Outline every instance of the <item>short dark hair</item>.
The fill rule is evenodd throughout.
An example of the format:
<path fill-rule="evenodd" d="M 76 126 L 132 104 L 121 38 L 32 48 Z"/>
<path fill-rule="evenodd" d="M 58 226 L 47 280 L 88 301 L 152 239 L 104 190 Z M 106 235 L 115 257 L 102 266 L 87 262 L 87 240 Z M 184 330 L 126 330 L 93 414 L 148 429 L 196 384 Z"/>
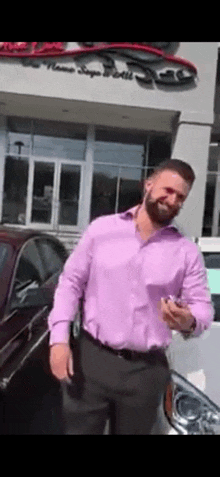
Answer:
<path fill-rule="evenodd" d="M 187 163 L 181 160 L 177 159 L 168 159 L 163 161 L 154 169 L 154 171 L 149 175 L 148 179 L 166 170 L 172 170 L 178 173 L 186 182 L 190 183 L 190 186 L 192 186 L 194 182 L 196 177 L 194 172 L 191 166 Z"/>

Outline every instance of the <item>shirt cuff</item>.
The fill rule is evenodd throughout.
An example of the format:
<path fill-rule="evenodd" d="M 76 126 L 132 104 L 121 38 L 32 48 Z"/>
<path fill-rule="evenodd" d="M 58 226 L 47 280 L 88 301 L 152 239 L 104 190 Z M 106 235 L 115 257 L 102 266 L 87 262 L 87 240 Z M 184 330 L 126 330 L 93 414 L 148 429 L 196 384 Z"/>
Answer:
<path fill-rule="evenodd" d="M 50 334 L 49 345 L 52 346 L 52 345 L 62 343 L 67 344 L 69 343 L 70 335 L 70 323 L 68 322 L 61 322 L 54 325 L 53 326 L 50 332 Z"/>

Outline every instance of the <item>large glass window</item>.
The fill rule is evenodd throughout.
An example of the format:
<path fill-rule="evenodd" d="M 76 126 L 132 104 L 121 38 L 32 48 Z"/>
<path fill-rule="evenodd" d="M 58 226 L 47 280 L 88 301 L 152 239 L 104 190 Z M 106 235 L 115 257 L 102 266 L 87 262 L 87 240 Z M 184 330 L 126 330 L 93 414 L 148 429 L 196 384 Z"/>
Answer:
<path fill-rule="evenodd" d="M 82 126 L 61 123 L 55 124 L 49 121 L 45 122 L 35 120 L 33 126 L 33 155 L 39 156 L 54 157 L 68 159 L 79 160 L 81 161 L 85 159 L 86 129 L 86 127 Z"/>
<path fill-rule="evenodd" d="M 5 160 L 4 182 L 3 205 L 2 216 L 2 220 L 4 223 L 21 224 L 25 224 L 26 211 L 27 201 L 27 189 L 28 179 L 29 165 L 28 158 L 16 157 L 11 156 L 7 156 Z"/>
<path fill-rule="evenodd" d="M 20 155 L 27 156 L 30 154 L 31 150 L 31 120 L 24 118 L 8 118 L 8 123 L 7 146 L 7 154 L 13 155 L 15 154 L 18 158 Z"/>
<path fill-rule="evenodd" d="M 149 145 L 148 162 L 148 166 L 150 167 L 154 167 L 158 165 L 162 160 L 169 159 L 171 154 L 171 139 L 169 135 L 155 135 L 150 137 Z"/>
<path fill-rule="evenodd" d="M 143 195 L 143 191 L 144 181 L 156 165 L 160 162 L 170 157 L 171 151 L 171 137 L 168 135 L 149 135 L 145 133 L 111 130 L 98 129 L 96 132 L 96 138 L 94 160 L 94 168 L 91 207 L 91 220 L 98 216 L 110 214 L 124 211 L 141 202 Z"/>
<path fill-rule="evenodd" d="M 53 192 L 54 178 L 55 164 L 51 162 L 38 162 L 36 161 L 34 165 L 34 175 L 33 194 L 32 207 L 31 222 L 51 224 L 52 204 Z"/>
<path fill-rule="evenodd" d="M 99 127 L 95 128 L 95 139 L 93 161 L 93 173 L 92 192 L 83 181 L 87 174 L 86 164 L 87 126 L 60 122 L 37 120 L 13 117 L 8 119 L 7 152 L 5 164 L 3 210 L 2 221 L 13 224 L 20 224 L 47 229 L 63 228 L 71 230 L 82 222 L 83 209 L 79 203 L 82 196 L 84 202 L 91 201 L 90 220 L 98 216 L 123 211 L 142 201 L 144 181 L 155 166 L 163 160 L 170 157 L 171 149 L 171 135 L 150 133 L 144 131 L 124 130 Z M 88 152 L 94 149 L 88 147 Z"/>
<path fill-rule="evenodd" d="M 87 126 L 67 123 L 13 117 L 8 119 L 7 144 L 7 154 L 5 158 L 4 190 L 2 214 L 2 222 L 6 223 L 26 225 L 38 224 L 50 228 L 61 226 L 77 226 L 79 220 L 78 216 L 82 166 L 73 163 L 83 164 L 85 158 L 87 131 Z"/>
<path fill-rule="evenodd" d="M 119 196 L 118 203 L 118 211 L 124 211 L 130 208 L 140 202 L 142 197 L 141 184 L 142 186 L 142 169 L 140 168 L 130 169 L 132 168 L 122 168 L 120 174 Z"/>
<path fill-rule="evenodd" d="M 115 212 L 116 196 L 117 191 L 118 169 L 117 167 L 105 165 L 96 164 L 94 165 L 93 180 L 92 194 L 91 213 L 91 220 L 101 215 L 111 214 Z"/>
<path fill-rule="evenodd" d="M 60 181 L 59 200 L 59 224 L 71 226 L 72 225 L 77 225 L 78 219 L 78 210 L 80 187 L 80 178 L 81 170 L 80 166 L 75 165 L 69 164 L 62 164 L 61 169 Z"/>

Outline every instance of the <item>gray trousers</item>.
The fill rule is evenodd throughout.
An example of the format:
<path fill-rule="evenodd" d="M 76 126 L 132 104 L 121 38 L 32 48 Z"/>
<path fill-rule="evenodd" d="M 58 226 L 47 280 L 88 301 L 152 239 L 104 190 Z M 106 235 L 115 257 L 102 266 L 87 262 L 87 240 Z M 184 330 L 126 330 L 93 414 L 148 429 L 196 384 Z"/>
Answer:
<path fill-rule="evenodd" d="M 69 435 L 103 435 L 107 420 L 110 419 L 110 434 L 121 435 L 149 435 L 157 417 L 157 410 L 170 377 L 169 365 L 165 353 L 161 351 L 146 353 L 145 359 L 135 360 L 126 360 L 98 347 L 84 336 L 79 339 L 79 348 L 73 349 L 75 374 L 69 382 L 62 382 L 63 410 L 64 434 Z"/>

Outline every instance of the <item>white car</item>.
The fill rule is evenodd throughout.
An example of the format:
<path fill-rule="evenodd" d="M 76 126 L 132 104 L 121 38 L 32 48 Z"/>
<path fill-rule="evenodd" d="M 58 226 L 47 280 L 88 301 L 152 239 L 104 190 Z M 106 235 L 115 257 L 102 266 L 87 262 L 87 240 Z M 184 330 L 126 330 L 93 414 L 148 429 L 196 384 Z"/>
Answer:
<path fill-rule="evenodd" d="M 185 339 L 177 332 L 173 332 L 173 340 L 168 350 L 167 355 L 170 365 L 172 379 L 158 413 L 158 420 L 153 430 L 152 434 L 196 435 L 215 434 L 220 435 L 220 238 L 215 238 L 203 238 L 195 240 L 198 244 L 204 256 L 210 289 L 215 310 L 215 317 L 210 329 L 203 333 L 200 337 Z"/>

